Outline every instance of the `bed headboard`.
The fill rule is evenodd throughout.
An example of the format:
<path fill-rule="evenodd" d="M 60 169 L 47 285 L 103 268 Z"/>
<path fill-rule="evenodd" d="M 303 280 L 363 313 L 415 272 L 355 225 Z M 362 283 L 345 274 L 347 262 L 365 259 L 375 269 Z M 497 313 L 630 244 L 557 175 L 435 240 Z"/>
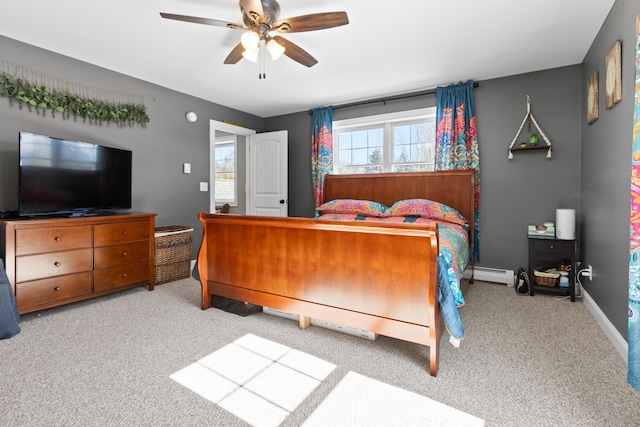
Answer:
<path fill-rule="evenodd" d="M 474 170 L 466 170 L 462 171 L 410 172 L 367 174 L 326 175 L 324 187 L 324 202 L 336 199 L 356 199 L 376 201 L 388 206 L 399 200 L 414 198 L 429 199 L 443 203 L 457 210 L 472 224 L 474 215 Z"/>

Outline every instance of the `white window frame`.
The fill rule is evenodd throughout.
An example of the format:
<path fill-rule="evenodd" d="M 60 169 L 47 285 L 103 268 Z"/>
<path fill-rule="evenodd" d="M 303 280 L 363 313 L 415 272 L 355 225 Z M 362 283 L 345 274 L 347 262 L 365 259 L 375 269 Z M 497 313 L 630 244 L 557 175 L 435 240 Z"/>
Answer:
<path fill-rule="evenodd" d="M 351 119 L 338 120 L 333 122 L 333 173 L 338 174 L 339 148 L 338 133 L 342 131 L 354 131 L 374 127 L 383 127 L 383 134 L 384 143 L 382 172 L 392 172 L 393 168 L 393 137 L 392 133 L 393 125 L 406 123 L 409 124 L 419 121 L 430 120 L 432 119 L 435 123 L 437 107 L 428 107 L 426 108 L 369 116 Z"/>
<path fill-rule="evenodd" d="M 213 153 L 213 166 L 212 170 L 213 176 L 213 182 L 215 183 L 215 160 L 216 147 L 224 145 L 232 145 L 234 149 L 234 192 L 233 200 L 227 199 L 220 199 L 216 198 L 214 192 L 214 199 L 216 205 L 221 205 L 227 203 L 231 206 L 238 207 L 238 160 L 237 135 L 231 135 L 221 138 L 217 138 L 215 141 Z M 214 189 L 215 192 L 215 186 Z"/>

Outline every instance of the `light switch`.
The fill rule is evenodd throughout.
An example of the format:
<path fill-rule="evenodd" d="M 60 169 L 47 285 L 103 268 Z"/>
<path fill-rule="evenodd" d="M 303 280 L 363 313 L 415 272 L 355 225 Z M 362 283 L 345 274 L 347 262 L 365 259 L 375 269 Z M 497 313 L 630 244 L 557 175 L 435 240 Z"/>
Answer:
<path fill-rule="evenodd" d="M 186 174 L 190 174 L 191 172 L 191 164 L 189 163 L 184 163 L 183 166 L 183 173 Z"/>
<path fill-rule="evenodd" d="M 206 192 L 207 190 L 208 192 L 208 182 L 200 182 L 200 191 Z"/>

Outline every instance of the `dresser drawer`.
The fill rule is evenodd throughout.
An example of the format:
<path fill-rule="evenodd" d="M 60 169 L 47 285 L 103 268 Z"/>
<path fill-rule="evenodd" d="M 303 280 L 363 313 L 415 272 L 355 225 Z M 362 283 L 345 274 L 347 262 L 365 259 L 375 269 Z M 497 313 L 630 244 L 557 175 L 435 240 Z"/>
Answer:
<path fill-rule="evenodd" d="M 16 305 L 18 310 L 34 306 L 84 295 L 92 294 L 92 272 L 84 272 L 60 277 L 37 280 L 23 283 L 19 283 L 16 287 Z"/>
<path fill-rule="evenodd" d="M 16 257 L 16 283 L 23 282 L 50 277 L 59 276 L 93 270 L 93 251 L 90 249 L 82 249 L 25 256 Z"/>
<path fill-rule="evenodd" d="M 542 239 L 533 239 L 533 250 L 537 252 L 542 252 L 550 254 L 569 254 L 573 252 L 573 246 L 574 242 L 570 240 L 565 241 L 551 240 L 547 241 Z"/>
<path fill-rule="evenodd" d="M 94 243 L 96 247 L 143 240 L 149 240 L 150 236 L 150 224 L 146 221 L 135 221 L 133 222 L 127 222 L 96 225 L 94 228 Z"/>
<path fill-rule="evenodd" d="M 149 241 L 141 241 L 139 242 L 135 242 L 117 245 L 99 247 L 94 250 L 94 269 L 100 269 L 107 268 L 134 262 L 148 260 L 150 255 L 149 252 Z"/>
<path fill-rule="evenodd" d="M 149 282 L 150 274 L 150 267 L 148 261 L 143 261 L 100 270 L 95 270 L 94 275 L 94 292 L 99 292 L 120 287 L 137 283 L 144 283 Z"/>
<path fill-rule="evenodd" d="M 59 251 L 92 247 L 92 226 L 78 226 L 76 227 L 57 227 L 16 230 L 16 256 Z"/>

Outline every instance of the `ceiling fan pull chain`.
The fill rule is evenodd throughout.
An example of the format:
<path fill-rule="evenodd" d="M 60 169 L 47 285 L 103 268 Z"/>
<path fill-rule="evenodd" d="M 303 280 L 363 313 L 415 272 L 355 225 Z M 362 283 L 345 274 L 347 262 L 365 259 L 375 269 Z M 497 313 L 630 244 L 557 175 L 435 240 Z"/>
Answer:
<path fill-rule="evenodd" d="M 265 44 L 264 40 L 261 40 L 260 45 L 260 53 L 259 51 L 260 56 L 259 60 L 260 62 L 260 66 L 261 70 L 260 79 L 266 79 L 266 57 Z"/>

